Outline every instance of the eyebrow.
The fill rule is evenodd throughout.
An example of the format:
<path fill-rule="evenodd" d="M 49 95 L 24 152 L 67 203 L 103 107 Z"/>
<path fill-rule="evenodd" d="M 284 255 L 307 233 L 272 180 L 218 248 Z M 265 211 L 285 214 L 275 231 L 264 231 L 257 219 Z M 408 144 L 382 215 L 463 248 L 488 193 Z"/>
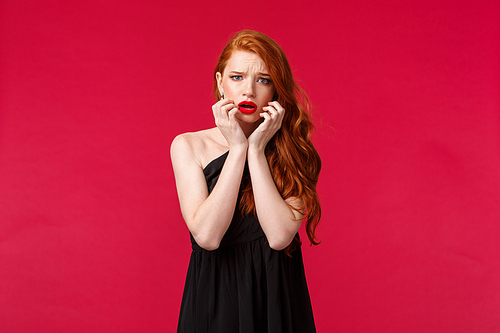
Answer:
<path fill-rule="evenodd" d="M 233 70 L 231 71 L 230 72 L 230 73 L 239 74 L 245 74 L 245 72 Z M 260 72 L 256 74 L 259 74 L 257 75 L 264 76 L 270 76 L 270 74 L 262 72 Z"/>

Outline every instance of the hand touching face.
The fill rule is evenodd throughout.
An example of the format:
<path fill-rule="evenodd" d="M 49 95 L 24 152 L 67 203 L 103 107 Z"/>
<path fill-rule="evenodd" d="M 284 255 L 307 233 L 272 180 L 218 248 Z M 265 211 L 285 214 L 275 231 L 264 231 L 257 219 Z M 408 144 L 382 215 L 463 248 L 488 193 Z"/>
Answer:
<path fill-rule="evenodd" d="M 268 106 L 263 107 L 263 112 L 259 114 L 264 120 L 253 132 L 248 139 L 249 148 L 255 148 L 259 150 L 263 151 L 267 144 L 270 140 L 276 133 L 281 127 L 285 112 L 284 108 L 276 101 L 268 102 Z"/>
<path fill-rule="evenodd" d="M 245 51 L 235 51 L 227 63 L 223 73 L 217 73 L 217 79 L 219 90 L 224 96 L 224 98 L 232 101 L 238 110 L 235 115 L 236 119 L 244 123 L 254 123 L 261 120 L 261 114 L 269 104 L 273 97 L 275 92 L 275 88 L 264 62 L 256 53 Z"/>

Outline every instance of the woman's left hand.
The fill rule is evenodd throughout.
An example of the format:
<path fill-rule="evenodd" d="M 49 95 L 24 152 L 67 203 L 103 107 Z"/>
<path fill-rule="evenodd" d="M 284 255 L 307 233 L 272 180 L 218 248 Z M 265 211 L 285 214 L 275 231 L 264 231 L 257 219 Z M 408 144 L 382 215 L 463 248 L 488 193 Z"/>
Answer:
<path fill-rule="evenodd" d="M 264 112 L 259 115 L 265 119 L 255 130 L 248 138 L 249 148 L 257 149 L 263 152 L 267 144 L 274 135 L 280 129 L 285 112 L 284 108 L 276 101 L 268 102 L 269 105 L 262 108 Z"/>

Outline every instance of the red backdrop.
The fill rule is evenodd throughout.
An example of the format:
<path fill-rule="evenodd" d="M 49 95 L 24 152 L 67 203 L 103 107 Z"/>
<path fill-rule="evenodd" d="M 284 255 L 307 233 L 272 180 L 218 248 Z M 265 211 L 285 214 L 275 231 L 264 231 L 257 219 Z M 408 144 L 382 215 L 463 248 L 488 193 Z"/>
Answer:
<path fill-rule="evenodd" d="M 319 186 L 324 216 L 317 232 L 323 243 L 316 247 L 304 246 L 306 272 L 319 332 L 500 332 L 500 1 L 319 1 L 308 4 L 297 1 L 212 2 L 166 1 L 5 1 L 0 2 L 0 331 L 4 332 L 174 332 L 190 253 L 189 235 L 180 214 L 169 155 L 169 145 L 176 134 L 212 127 L 212 68 L 229 35 L 245 27 L 268 33 L 284 48 L 296 75 L 314 103 L 317 128 L 314 140 L 324 162 Z"/>

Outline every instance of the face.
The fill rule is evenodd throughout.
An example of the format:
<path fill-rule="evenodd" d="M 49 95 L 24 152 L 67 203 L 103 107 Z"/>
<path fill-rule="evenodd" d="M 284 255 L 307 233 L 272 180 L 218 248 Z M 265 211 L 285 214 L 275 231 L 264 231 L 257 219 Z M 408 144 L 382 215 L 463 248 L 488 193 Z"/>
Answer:
<path fill-rule="evenodd" d="M 224 98 L 234 101 L 234 103 L 239 110 L 236 116 L 237 119 L 244 122 L 255 122 L 261 120 L 260 114 L 262 112 L 262 107 L 268 106 L 268 102 L 272 101 L 275 92 L 275 88 L 264 62 L 258 55 L 252 52 L 242 51 L 235 51 L 227 63 L 223 73 L 217 73 L 217 79 L 219 91 L 224 94 Z"/>

